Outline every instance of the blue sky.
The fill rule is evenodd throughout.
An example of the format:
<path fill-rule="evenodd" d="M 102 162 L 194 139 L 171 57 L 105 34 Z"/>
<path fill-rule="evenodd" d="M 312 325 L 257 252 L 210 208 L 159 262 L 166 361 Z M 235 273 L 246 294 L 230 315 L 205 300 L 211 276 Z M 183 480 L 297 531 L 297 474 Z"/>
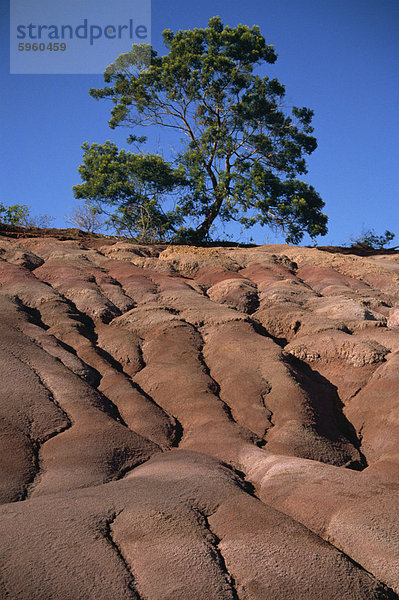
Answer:
<path fill-rule="evenodd" d="M 309 173 L 307 179 L 319 192 L 326 204 L 325 211 L 329 217 L 329 234 L 317 240 L 319 244 L 342 245 L 371 227 L 379 234 L 388 229 L 396 232 L 395 245 L 399 245 L 399 167 L 398 152 L 399 130 L 399 0 L 234 0 L 193 2 L 174 0 L 171 5 L 161 0 L 152 0 L 152 44 L 159 53 L 163 53 L 161 32 L 166 28 L 174 30 L 206 26 L 210 16 L 220 15 L 224 23 L 233 26 L 239 24 L 258 25 L 267 42 L 274 45 L 279 57 L 276 63 L 267 67 L 267 74 L 285 84 L 288 104 L 312 108 L 315 113 L 313 124 L 319 147 L 308 160 Z M 77 170 L 82 158 L 81 144 L 85 141 L 102 143 L 109 138 L 121 147 L 129 147 L 125 142 L 128 132 L 125 128 L 109 130 L 109 103 L 95 101 L 88 94 L 89 88 L 102 86 L 103 78 L 98 75 L 9 75 L 9 23 L 8 0 L 1 0 L 1 84 L 0 129 L 2 144 L 0 183 L 0 200 L 6 204 L 26 204 L 32 207 L 32 214 L 49 214 L 55 216 L 54 226 L 67 226 L 64 216 L 69 214 L 75 204 L 71 187 L 81 181 Z M 265 230 L 258 229 L 251 234 L 257 243 L 274 242 L 276 238 Z M 153 147 L 168 148 L 168 138 L 158 130 L 152 134 Z M 226 229 L 236 240 L 240 237 L 239 228 Z M 240 239 L 247 242 L 251 233 L 244 232 Z"/>

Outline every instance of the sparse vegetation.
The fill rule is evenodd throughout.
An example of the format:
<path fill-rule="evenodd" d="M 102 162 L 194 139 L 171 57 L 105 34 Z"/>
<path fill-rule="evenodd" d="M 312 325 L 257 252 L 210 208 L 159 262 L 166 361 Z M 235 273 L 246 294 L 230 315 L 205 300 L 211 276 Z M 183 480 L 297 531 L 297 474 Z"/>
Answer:
<path fill-rule="evenodd" d="M 82 230 L 91 233 L 97 232 L 103 229 L 105 225 L 105 221 L 102 216 L 101 210 L 96 206 L 89 202 L 85 202 L 74 208 L 70 216 L 65 217 L 67 221 L 78 226 Z"/>
<path fill-rule="evenodd" d="M 26 205 L 14 205 L 6 206 L 0 203 L 0 223 L 1 223 L 29 228 L 45 228 L 49 227 L 54 218 L 49 215 L 32 215 L 30 207 Z"/>
<path fill-rule="evenodd" d="M 385 231 L 384 235 L 376 235 L 372 229 L 365 232 L 360 236 L 352 241 L 351 247 L 355 248 L 372 249 L 382 249 L 390 242 L 394 239 L 395 235 L 394 233 L 388 230 Z"/>

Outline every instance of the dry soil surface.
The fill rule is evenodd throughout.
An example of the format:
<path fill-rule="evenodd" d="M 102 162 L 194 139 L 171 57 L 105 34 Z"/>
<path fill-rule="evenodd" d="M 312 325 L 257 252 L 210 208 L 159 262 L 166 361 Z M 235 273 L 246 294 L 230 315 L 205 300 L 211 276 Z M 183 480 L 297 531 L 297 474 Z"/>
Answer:
<path fill-rule="evenodd" d="M 0 597 L 9 600 L 364 600 L 399 599 L 399 254 L 357 256 L 286 246 L 247 248 L 208 248 L 134 245 L 124 242 L 12 237 L 0 236 L 0 521 L 1 561 Z"/>

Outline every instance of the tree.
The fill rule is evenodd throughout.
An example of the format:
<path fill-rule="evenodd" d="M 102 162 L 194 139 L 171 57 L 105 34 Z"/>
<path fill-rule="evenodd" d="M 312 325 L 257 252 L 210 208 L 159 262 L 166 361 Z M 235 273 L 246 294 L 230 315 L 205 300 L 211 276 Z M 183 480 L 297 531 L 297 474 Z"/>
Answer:
<path fill-rule="evenodd" d="M 373 249 L 383 249 L 385 245 L 392 241 L 395 237 L 394 233 L 388 230 L 385 231 L 384 235 L 376 235 L 373 229 L 372 229 L 365 232 L 359 237 L 352 242 L 351 247 L 356 248 L 360 248 L 372 250 Z"/>
<path fill-rule="evenodd" d="M 67 221 L 77 226 L 81 229 L 90 233 L 93 233 L 102 229 L 105 224 L 98 207 L 88 201 L 74 208 L 71 215 L 66 217 Z"/>
<path fill-rule="evenodd" d="M 112 228 L 119 234 L 126 234 L 142 241 L 153 241 L 165 238 L 170 231 L 175 231 L 175 225 L 181 224 L 181 218 L 177 209 L 165 213 L 160 206 L 160 195 L 185 185 L 185 180 L 180 171 L 174 169 L 159 156 L 147 154 L 136 154 L 119 149 L 109 140 L 104 145 L 83 143 L 83 163 L 78 170 L 84 183 L 73 186 L 75 198 L 84 199 L 88 204 L 88 210 L 100 215 L 105 214 L 108 218 L 106 225 Z"/>
<path fill-rule="evenodd" d="M 52 222 L 55 218 L 50 215 L 46 214 L 42 215 L 31 215 L 29 211 L 27 216 L 21 220 L 22 226 L 29 228 L 49 228 Z"/>
<path fill-rule="evenodd" d="M 26 205 L 17 205 L 5 206 L 0 201 L 0 222 L 6 224 L 19 226 L 23 226 L 24 219 L 28 217 L 29 213 L 29 207 Z"/>
<path fill-rule="evenodd" d="M 31 214 L 29 205 L 17 205 L 5 206 L 0 201 L 0 223 L 31 228 L 44 228 L 48 227 L 54 218 L 48 215 L 40 215 L 36 216 Z"/>
<path fill-rule="evenodd" d="M 139 141 L 137 134 L 141 126 L 160 126 L 184 135 L 185 143 L 176 158 L 176 167 L 183 170 L 190 187 L 179 199 L 178 207 L 181 216 L 196 219 L 197 227 L 187 233 L 198 240 L 205 239 L 216 217 L 226 221 L 233 219 L 248 227 L 258 222 L 263 225 L 276 224 L 285 231 L 287 242 L 299 242 L 306 230 L 313 237 L 326 234 L 327 217 L 321 211 L 324 203 L 313 187 L 297 178 L 307 172 L 304 155 L 313 153 L 317 145 L 311 125 L 313 112 L 307 108 L 292 107 L 291 116 L 284 113 L 285 88 L 278 80 L 254 74 L 254 68 L 265 63 L 273 64 L 277 57 L 272 45 L 267 45 L 257 26 L 224 27 L 219 17 L 212 17 L 206 29 L 173 32 L 167 29 L 163 33 L 164 42 L 169 52 L 161 57 L 147 45 L 134 45 L 129 53 L 123 54 L 104 72 L 105 88 L 89 90 L 93 98 L 110 98 L 114 104 L 109 123 L 112 129 L 122 124 L 132 127 L 133 131 L 130 141 Z"/>

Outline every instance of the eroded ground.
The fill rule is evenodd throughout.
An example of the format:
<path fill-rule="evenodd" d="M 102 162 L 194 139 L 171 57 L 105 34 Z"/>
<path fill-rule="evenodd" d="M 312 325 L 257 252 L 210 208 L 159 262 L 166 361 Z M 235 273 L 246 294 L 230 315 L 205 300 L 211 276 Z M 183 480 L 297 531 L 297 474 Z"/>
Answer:
<path fill-rule="evenodd" d="M 225 600 L 358 600 L 399 598 L 399 254 L 360 257 L 285 246 L 268 246 L 246 249 L 135 246 L 124 242 L 90 243 L 52 239 L 13 239 L 0 236 L 0 480 L 1 598 L 31 600 Z"/>

